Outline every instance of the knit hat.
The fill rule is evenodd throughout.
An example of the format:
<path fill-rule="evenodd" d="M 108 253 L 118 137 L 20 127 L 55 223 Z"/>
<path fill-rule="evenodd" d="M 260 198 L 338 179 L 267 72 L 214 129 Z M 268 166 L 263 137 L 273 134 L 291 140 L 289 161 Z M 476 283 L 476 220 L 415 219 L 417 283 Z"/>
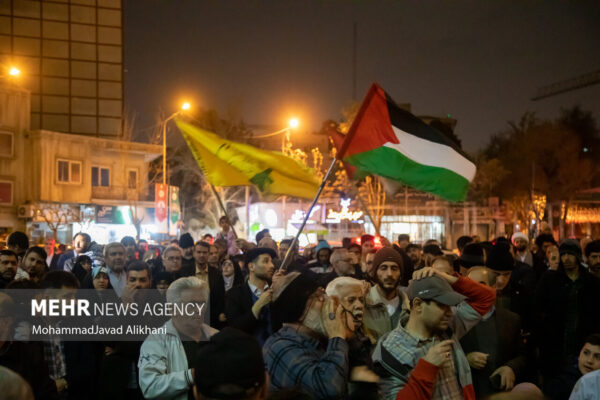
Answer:
<path fill-rule="evenodd" d="M 180 237 L 179 242 L 179 247 L 183 249 L 189 248 L 194 246 L 194 240 L 190 233 L 185 233 Z"/>
<path fill-rule="evenodd" d="M 211 337 L 210 341 L 199 348 L 196 359 L 195 367 L 194 382 L 199 393 L 208 398 L 229 399 L 245 398 L 255 393 L 265 381 L 265 368 L 261 347 L 253 337 L 237 329 L 227 327 Z"/>
<path fill-rule="evenodd" d="M 329 244 L 326 240 L 322 239 L 320 239 L 315 249 L 315 254 L 318 254 L 320 250 L 324 249 L 328 249 L 331 253 L 331 248 Z"/>
<path fill-rule="evenodd" d="M 319 285 L 313 274 L 307 273 L 301 273 L 291 281 L 274 301 L 270 305 L 271 316 L 273 320 L 273 327 L 279 327 L 284 323 L 298 322 L 304 313 L 308 299 L 318 289 Z"/>
<path fill-rule="evenodd" d="M 559 247 L 559 253 L 562 257 L 563 254 L 571 254 L 577 257 L 578 263 L 581 259 L 581 249 L 578 241 L 576 240 L 570 239 L 566 239 Z"/>
<path fill-rule="evenodd" d="M 491 269 L 495 271 L 511 271 L 514 267 L 514 258 L 510 252 L 510 248 L 508 244 L 503 242 L 500 242 L 493 245 L 487 256 L 486 262 L 486 266 Z"/>
<path fill-rule="evenodd" d="M 511 240 L 513 244 L 514 244 L 517 239 L 522 239 L 528 242 L 529 242 L 529 238 L 522 232 L 515 232 L 512 236 Z"/>
<path fill-rule="evenodd" d="M 366 242 L 370 241 L 374 241 L 375 237 L 373 235 L 367 234 L 363 234 L 360 239 L 361 241 L 361 245 L 365 243 Z"/>
<path fill-rule="evenodd" d="M 484 248 L 478 243 L 470 243 L 466 245 L 461 253 L 459 260 L 461 266 L 468 269 L 477 266 L 485 266 Z"/>
<path fill-rule="evenodd" d="M 373 270 L 376 271 L 380 264 L 387 261 L 395 262 L 401 269 L 404 265 L 402 256 L 394 249 L 390 247 L 383 247 L 376 252 L 374 256 L 373 263 Z"/>

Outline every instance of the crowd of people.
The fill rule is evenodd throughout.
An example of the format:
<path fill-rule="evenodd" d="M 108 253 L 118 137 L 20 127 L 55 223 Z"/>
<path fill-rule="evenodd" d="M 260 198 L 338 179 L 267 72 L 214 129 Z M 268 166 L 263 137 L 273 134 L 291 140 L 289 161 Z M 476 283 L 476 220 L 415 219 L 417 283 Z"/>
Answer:
<path fill-rule="evenodd" d="M 0 291 L 0 399 L 390 399 L 563 399 L 584 400 L 600 398 L 600 289 L 600 240 L 570 239 L 557 243 L 551 233 L 541 233 L 533 240 L 520 232 L 485 243 L 467 235 L 457 239 L 457 251 L 446 251 L 436 239 L 413 244 L 407 234 L 400 234 L 395 243 L 365 234 L 356 241 L 346 237 L 337 248 L 322 240 L 301 254 L 291 238 L 277 243 L 266 230 L 258 232 L 255 243 L 236 238 L 226 217 L 220 219 L 221 233 L 194 239 L 188 232 L 163 248 L 128 236 L 117 242 L 99 246 L 87 233 L 76 233 L 70 250 L 58 254 L 55 241 L 49 239 L 44 246 L 31 245 L 25 233 L 13 231 L 0 255 L 0 289 L 89 289 L 101 296 L 127 303 L 139 289 L 157 289 L 169 303 L 208 303 L 205 315 L 173 316 L 164 322 L 165 334 L 150 334 L 144 341 L 96 342 L 63 341 L 59 335 L 40 342 L 28 340 L 27 328 L 10 311 L 15 301 Z"/>

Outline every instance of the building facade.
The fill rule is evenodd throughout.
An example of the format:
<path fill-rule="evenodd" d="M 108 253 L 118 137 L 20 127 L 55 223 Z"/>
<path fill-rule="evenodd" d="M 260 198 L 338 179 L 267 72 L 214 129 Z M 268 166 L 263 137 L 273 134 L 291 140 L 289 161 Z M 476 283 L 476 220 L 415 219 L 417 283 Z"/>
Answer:
<path fill-rule="evenodd" d="M 0 232 L 5 234 L 15 230 L 26 230 L 34 241 L 54 231 L 61 242 L 69 241 L 74 229 L 80 229 L 87 224 L 86 230 L 90 231 L 92 225 L 103 223 L 107 225 L 131 225 L 128 232 L 135 234 L 135 221 L 142 223 L 153 223 L 153 201 L 154 187 L 149 177 L 150 163 L 161 155 L 161 146 L 122 141 L 36 129 L 30 129 L 30 93 L 17 85 L 0 85 L 0 199 Z M 120 229 L 112 226 L 112 231 L 104 235 L 108 239 L 119 235 Z"/>
<path fill-rule="evenodd" d="M 0 0 L 0 75 L 4 75 L 7 69 L 14 67 L 20 69 L 19 84 L 31 92 L 31 129 L 37 129 L 109 138 L 118 138 L 122 131 L 123 102 L 122 25 L 121 0 Z"/>

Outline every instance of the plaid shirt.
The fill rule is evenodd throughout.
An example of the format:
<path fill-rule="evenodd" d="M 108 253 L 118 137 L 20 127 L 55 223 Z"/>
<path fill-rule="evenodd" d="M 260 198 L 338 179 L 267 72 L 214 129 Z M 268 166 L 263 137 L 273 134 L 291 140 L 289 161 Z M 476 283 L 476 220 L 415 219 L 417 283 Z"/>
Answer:
<path fill-rule="evenodd" d="M 440 369 L 436 368 L 435 375 L 431 378 L 433 386 L 431 393 L 423 386 L 423 382 L 414 381 L 409 384 L 409 379 L 419 362 L 434 344 L 433 339 L 423 339 L 410 335 L 403 326 L 399 326 L 379 340 L 373 354 L 373 360 L 377 366 L 383 368 L 380 385 L 383 400 L 394 400 L 408 388 L 407 394 L 403 394 L 400 398 L 445 400 L 454 399 L 476 399 L 472 383 L 470 367 L 460 344 L 459 340 L 492 309 L 495 299 L 495 291 L 464 277 L 460 277 L 452 286 L 455 291 L 466 296 L 467 300 L 453 308 L 453 316 L 449 328 L 444 334 L 435 336 L 436 342 L 448 339 L 453 339 L 451 363 Z M 432 372 L 430 368 L 426 375 Z"/>
<path fill-rule="evenodd" d="M 52 336 L 50 340 L 43 343 L 44 351 L 44 356 L 48 366 L 49 376 L 54 380 L 66 377 L 66 365 L 64 357 L 64 349 L 62 343 L 58 337 Z"/>
<path fill-rule="evenodd" d="M 348 352 L 348 345 L 346 341 L 340 338 L 329 339 L 326 349 L 317 339 L 308 336 L 289 326 L 284 326 L 267 340 L 263 348 L 264 357 L 271 381 L 271 390 L 278 390 L 283 388 L 298 387 L 307 391 L 317 399 L 337 399 L 343 397 L 346 392 L 349 367 Z"/>
<path fill-rule="evenodd" d="M 403 327 L 399 327 L 388 336 L 384 343 L 385 349 L 397 360 L 402 364 L 414 366 L 420 358 L 424 358 L 431 347 L 443 340 L 451 339 L 451 336 L 427 338 L 421 338 L 410 333 Z M 441 399 L 446 400 L 463 399 L 462 390 L 458 381 L 455 366 L 455 357 L 453 353 L 449 363 L 445 363 L 443 367 L 439 369 L 435 383 L 433 399 Z"/>

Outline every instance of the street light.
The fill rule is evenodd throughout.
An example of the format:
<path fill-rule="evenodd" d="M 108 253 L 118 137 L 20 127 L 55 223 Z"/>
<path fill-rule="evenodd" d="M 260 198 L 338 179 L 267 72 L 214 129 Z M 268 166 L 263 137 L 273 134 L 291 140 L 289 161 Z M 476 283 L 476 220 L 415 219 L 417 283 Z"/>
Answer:
<path fill-rule="evenodd" d="M 166 129 L 168 121 L 174 118 L 178 115 L 183 111 L 188 111 L 191 107 L 190 102 L 184 102 L 181 106 L 181 110 L 174 113 L 166 119 L 164 120 L 163 125 L 163 181 L 163 185 L 166 185 L 166 177 L 167 173 L 166 164 L 166 151 L 167 147 L 166 142 L 167 144 L 166 137 Z"/>
<path fill-rule="evenodd" d="M 290 134 L 292 129 L 296 129 L 299 125 L 299 120 L 296 118 L 291 118 L 288 123 L 288 127 L 283 130 L 282 131 L 286 134 L 282 135 L 282 153 L 285 154 L 285 140 L 290 141 Z"/>
<path fill-rule="evenodd" d="M 13 77 L 16 77 L 20 75 L 21 71 L 17 68 L 13 66 L 9 70 L 9 75 Z"/>

